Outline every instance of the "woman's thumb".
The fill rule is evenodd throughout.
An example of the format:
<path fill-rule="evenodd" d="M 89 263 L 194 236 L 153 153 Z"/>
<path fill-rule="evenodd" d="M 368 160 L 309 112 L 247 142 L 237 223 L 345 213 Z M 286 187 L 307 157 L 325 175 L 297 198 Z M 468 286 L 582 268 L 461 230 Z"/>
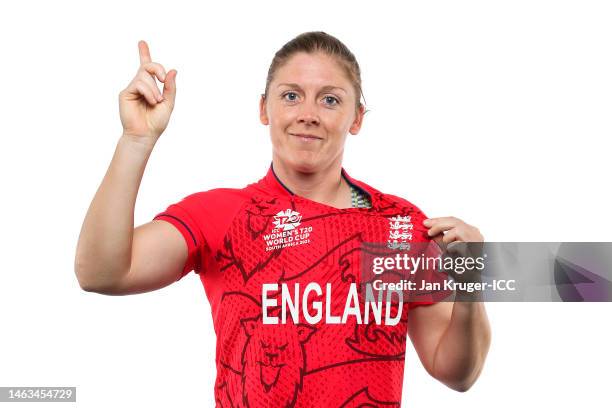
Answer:
<path fill-rule="evenodd" d="M 175 80 L 177 72 L 175 69 L 168 71 L 164 82 L 163 93 L 163 98 L 168 101 L 172 106 L 174 103 L 176 92 L 176 84 Z"/>

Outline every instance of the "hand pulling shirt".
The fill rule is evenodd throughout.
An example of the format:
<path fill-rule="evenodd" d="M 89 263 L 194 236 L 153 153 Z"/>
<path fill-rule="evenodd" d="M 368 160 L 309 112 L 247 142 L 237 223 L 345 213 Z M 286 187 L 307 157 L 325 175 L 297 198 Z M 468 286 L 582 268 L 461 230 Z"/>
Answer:
<path fill-rule="evenodd" d="M 422 223 L 425 217 L 418 208 L 400 197 L 384 194 L 363 182 L 352 179 L 343 168 L 341 174 L 353 191 L 353 208 L 339 209 L 298 196 L 283 185 L 270 166 L 266 176 L 242 189 L 218 188 L 189 195 L 153 218 L 169 222 L 179 230 L 187 243 L 188 255 L 181 277 L 194 270 L 199 276 L 210 304 L 216 336 L 216 359 L 217 377 L 214 392 L 217 407 L 399 407 L 401 403 L 408 314 L 412 308 L 433 303 L 433 298 L 402 303 L 391 303 L 376 315 L 374 307 L 367 309 L 357 292 L 362 280 L 361 257 L 364 243 L 383 243 L 396 247 L 416 242 L 431 242 Z M 392 325 L 385 317 L 398 316 L 398 307 L 402 317 Z"/>

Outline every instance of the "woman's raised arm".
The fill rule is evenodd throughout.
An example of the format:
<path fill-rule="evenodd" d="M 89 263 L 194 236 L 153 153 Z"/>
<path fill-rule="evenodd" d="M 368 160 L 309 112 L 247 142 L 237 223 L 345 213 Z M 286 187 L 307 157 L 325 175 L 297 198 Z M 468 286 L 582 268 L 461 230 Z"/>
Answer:
<path fill-rule="evenodd" d="M 120 115 L 123 131 L 108 169 L 91 203 L 84 220 L 78 242 L 75 259 L 75 272 L 80 285 L 84 290 L 110 294 L 122 294 L 142 292 L 165 286 L 179 277 L 187 255 L 187 247 L 180 233 L 168 223 L 156 221 L 134 228 L 134 214 L 135 202 L 146 164 L 156 142 L 167 126 L 174 106 L 176 91 L 176 69 L 166 73 L 163 65 L 152 62 L 146 42 L 140 40 L 139 45 L 140 66 L 134 78 L 119 95 Z M 163 94 L 158 90 L 155 78 L 164 83 Z"/>

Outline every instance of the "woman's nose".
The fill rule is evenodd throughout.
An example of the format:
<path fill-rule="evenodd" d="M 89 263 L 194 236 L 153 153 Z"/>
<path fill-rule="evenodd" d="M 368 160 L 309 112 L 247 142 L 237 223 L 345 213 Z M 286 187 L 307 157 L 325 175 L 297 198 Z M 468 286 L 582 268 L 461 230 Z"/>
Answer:
<path fill-rule="evenodd" d="M 311 106 L 308 104 L 303 104 L 303 105 L 298 115 L 297 119 L 298 123 L 309 125 L 319 125 L 319 118 L 316 111 L 316 108 Z"/>

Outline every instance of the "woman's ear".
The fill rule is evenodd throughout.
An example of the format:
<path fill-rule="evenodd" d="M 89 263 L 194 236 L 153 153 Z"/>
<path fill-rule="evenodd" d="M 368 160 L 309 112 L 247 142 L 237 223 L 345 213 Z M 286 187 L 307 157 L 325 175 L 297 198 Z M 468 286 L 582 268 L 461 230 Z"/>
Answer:
<path fill-rule="evenodd" d="M 356 112 L 356 116 L 349 130 L 351 134 L 355 135 L 360 131 L 365 113 L 365 109 L 364 105 L 360 103 L 358 108 Z"/>
<path fill-rule="evenodd" d="M 267 113 L 266 103 L 266 99 L 265 94 L 261 94 L 259 105 L 260 115 L 260 120 L 263 125 L 269 125 L 269 119 Z"/>

